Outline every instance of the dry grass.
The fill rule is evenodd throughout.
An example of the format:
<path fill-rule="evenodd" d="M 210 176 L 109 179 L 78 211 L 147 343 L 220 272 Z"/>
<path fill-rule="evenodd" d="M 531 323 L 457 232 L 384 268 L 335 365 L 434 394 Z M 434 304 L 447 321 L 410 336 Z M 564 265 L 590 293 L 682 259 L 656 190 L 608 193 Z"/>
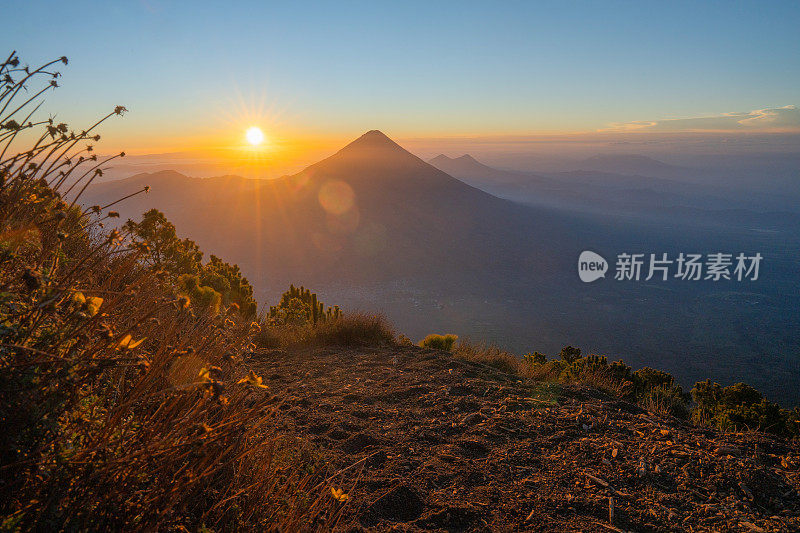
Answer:
<path fill-rule="evenodd" d="M 558 382 L 560 381 L 559 377 L 562 370 L 558 364 L 553 362 L 547 362 L 543 364 L 533 364 L 522 361 L 520 365 L 520 375 L 526 378 L 532 379 L 536 381 L 551 382 Z"/>
<path fill-rule="evenodd" d="M 456 358 L 489 366 L 503 372 L 515 374 L 521 373 L 522 365 L 520 358 L 493 345 L 489 345 L 482 343 L 472 343 L 468 341 L 460 341 L 453 351 L 453 356 Z"/>
<path fill-rule="evenodd" d="M 175 285 L 142 264 L 140 247 L 131 246 L 125 233 L 103 230 L 103 221 L 113 216 L 105 205 L 84 212 L 77 203 L 83 190 L 102 172 L 103 163 L 84 147 L 95 139 L 95 125 L 79 133 L 33 116 L 37 102 L 36 80 L 54 80 L 53 63 L 39 69 L 22 70 L 13 53 L 0 67 L 0 179 L 0 405 L 0 436 L 0 524 L 7 530 L 81 530 L 250 529 L 314 530 L 334 527 L 341 505 L 330 497 L 321 469 L 310 475 L 290 444 L 281 445 L 271 430 L 272 410 L 262 408 L 260 380 L 242 366 L 242 355 L 251 349 L 254 326 L 232 307 L 220 314 L 192 310 L 190 302 L 177 300 Z M 105 118 L 123 113 L 121 105 Z"/>
<path fill-rule="evenodd" d="M 320 322 L 316 325 L 309 324 L 293 325 L 270 325 L 262 324 L 261 331 L 253 338 L 256 345 L 263 348 L 285 348 L 331 346 L 355 347 L 360 346 L 386 346 L 395 344 L 395 334 L 392 327 L 383 315 L 377 314 L 355 313 L 347 313 L 340 318 Z"/>
<path fill-rule="evenodd" d="M 606 369 L 600 368 L 601 369 L 582 368 L 574 379 L 574 382 L 602 391 L 612 396 L 619 398 L 624 398 L 630 394 L 630 383 L 619 380 L 613 373 Z"/>

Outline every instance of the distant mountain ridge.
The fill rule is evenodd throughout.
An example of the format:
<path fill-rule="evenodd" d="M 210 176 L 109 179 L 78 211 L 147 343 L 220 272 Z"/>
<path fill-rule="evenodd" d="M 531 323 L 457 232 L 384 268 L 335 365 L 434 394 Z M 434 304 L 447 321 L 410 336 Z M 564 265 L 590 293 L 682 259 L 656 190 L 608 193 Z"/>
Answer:
<path fill-rule="evenodd" d="M 678 177 L 685 169 L 662 162 L 650 157 L 637 154 L 597 154 L 581 161 L 578 165 L 580 170 L 593 170 L 621 174 L 637 175 L 655 177 Z"/>
<path fill-rule="evenodd" d="M 756 194 L 744 196 L 740 193 L 728 193 L 723 189 L 667 178 L 652 176 L 669 172 L 679 173 L 681 169 L 644 156 L 597 155 L 587 159 L 579 166 L 647 171 L 657 169 L 648 175 L 597 170 L 576 170 L 542 174 L 530 172 L 502 170 L 485 165 L 469 154 L 451 158 L 442 154 L 430 160 L 431 164 L 456 177 L 495 196 L 526 204 L 600 213 L 645 216 L 651 219 L 682 220 L 689 224 L 694 222 L 710 225 L 776 228 L 800 225 L 800 216 L 796 213 L 769 206 L 768 200 L 762 198 L 764 207 L 759 208 Z"/>
<path fill-rule="evenodd" d="M 453 158 L 441 154 L 429 160 L 430 164 L 462 180 L 474 180 L 468 182 L 474 185 L 479 182 L 485 184 L 488 178 L 499 183 L 505 183 L 509 184 L 518 183 L 522 180 L 527 181 L 533 181 L 537 180 L 547 182 L 547 178 L 531 173 L 515 171 L 500 170 L 486 165 L 480 162 L 472 156 L 468 154 Z"/>

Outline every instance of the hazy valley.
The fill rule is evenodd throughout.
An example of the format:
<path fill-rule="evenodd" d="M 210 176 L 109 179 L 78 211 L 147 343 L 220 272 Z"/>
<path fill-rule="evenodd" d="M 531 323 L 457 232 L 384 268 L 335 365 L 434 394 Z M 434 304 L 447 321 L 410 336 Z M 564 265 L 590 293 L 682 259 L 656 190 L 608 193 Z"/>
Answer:
<path fill-rule="evenodd" d="M 179 230 L 207 250 L 240 265 L 255 287 L 259 302 L 274 302 L 289 283 L 312 285 L 324 299 L 352 308 L 385 313 L 404 333 L 417 339 L 435 329 L 494 343 L 521 354 L 535 350 L 556 353 L 565 343 L 580 346 L 586 351 L 672 372 L 687 386 L 707 376 L 725 383 L 747 380 L 778 402 L 798 402 L 800 338 L 800 298 L 796 290 L 800 235 L 798 214 L 772 201 L 777 193 L 754 197 L 706 184 L 606 172 L 614 158 L 589 161 L 605 169 L 541 175 L 493 169 L 469 157 L 452 159 L 441 156 L 432 160 L 442 171 L 411 155 L 381 133 L 373 130 L 332 156 L 295 175 L 273 180 L 254 180 L 231 176 L 196 179 L 172 172 L 137 175 L 127 179 L 95 185 L 83 202 L 102 205 L 149 184 L 151 193 L 120 204 L 121 219 L 136 218 L 152 206 L 163 211 Z M 687 253 L 695 252 L 762 253 L 763 269 L 759 281 L 614 281 L 614 259 L 618 253 Z M 581 283 L 576 272 L 577 257 L 583 249 L 597 251 L 612 264 L 606 279 L 590 284 Z M 678 174 L 681 169 L 638 158 L 622 158 L 622 169 L 642 171 L 645 163 L 664 173 Z M 725 194 L 738 196 L 741 207 L 734 209 Z"/>

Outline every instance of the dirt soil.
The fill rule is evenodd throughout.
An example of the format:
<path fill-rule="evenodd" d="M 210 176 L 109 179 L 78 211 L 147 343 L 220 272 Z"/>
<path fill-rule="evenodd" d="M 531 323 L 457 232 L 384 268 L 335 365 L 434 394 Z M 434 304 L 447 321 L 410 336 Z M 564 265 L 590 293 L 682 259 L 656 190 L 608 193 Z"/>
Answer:
<path fill-rule="evenodd" d="M 335 481 L 348 495 L 338 529 L 348 531 L 800 531 L 800 445 L 753 433 L 722 434 L 647 412 L 638 407 L 583 387 L 525 381 L 482 365 L 455 359 L 445 352 L 413 347 L 375 349 L 331 348 L 290 352 L 276 350 L 254 354 L 249 362 L 267 383 L 266 400 L 280 405 L 279 430 L 288 437 L 310 441 L 334 471 L 343 470 Z"/>

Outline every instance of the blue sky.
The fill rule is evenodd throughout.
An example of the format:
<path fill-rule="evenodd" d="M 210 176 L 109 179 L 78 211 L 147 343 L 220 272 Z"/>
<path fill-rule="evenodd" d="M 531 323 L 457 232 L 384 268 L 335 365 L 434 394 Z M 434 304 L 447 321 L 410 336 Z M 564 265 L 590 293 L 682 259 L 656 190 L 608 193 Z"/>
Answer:
<path fill-rule="evenodd" d="M 1 18 L 15 21 L 3 30 L 5 47 L 17 49 L 22 59 L 33 64 L 64 54 L 70 58 L 59 90 L 47 102 L 64 119 L 83 122 L 122 102 L 132 111 L 123 122 L 107 128 L 113 140 L 147 146 L 179 146 L 184 140 L 226 136 L 255 120 L 285 136 L 337 135 L 345 138 L 375 127 L 399 136 L 491 135 L 601 130 L 615 124 L 717 116 L 800 104 L 800 2 L 400 2 L 273 3 L 269 2 L 169 2 L 156 0 L 121 2 L 47 2 L 31 0 L 0 5 Z"/>

